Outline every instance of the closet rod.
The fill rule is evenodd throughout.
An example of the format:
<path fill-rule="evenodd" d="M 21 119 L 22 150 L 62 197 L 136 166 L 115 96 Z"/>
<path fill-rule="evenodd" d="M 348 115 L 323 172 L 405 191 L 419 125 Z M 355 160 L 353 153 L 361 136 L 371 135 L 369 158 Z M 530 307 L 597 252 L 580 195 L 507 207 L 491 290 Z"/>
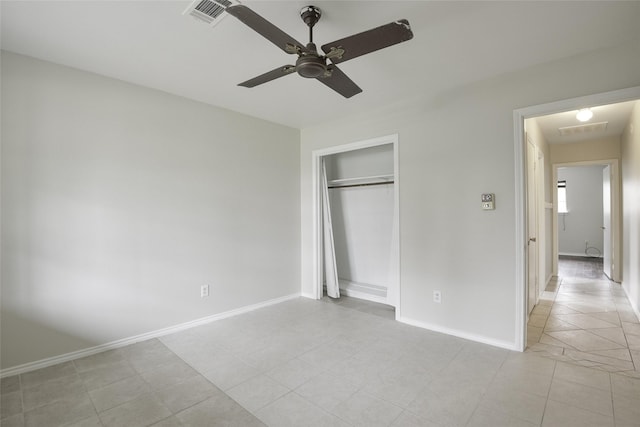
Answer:
<path fill-rule="evenodd" d="M 393 181 L 387 181 L 383 182 L 369 183 L 355 184 L 343 185 L 333 186 L 329 186 L 328 189 L 345 188 L 355 187 L 372 186 L 383 185 L 392 184 L 395 182 Z"/>

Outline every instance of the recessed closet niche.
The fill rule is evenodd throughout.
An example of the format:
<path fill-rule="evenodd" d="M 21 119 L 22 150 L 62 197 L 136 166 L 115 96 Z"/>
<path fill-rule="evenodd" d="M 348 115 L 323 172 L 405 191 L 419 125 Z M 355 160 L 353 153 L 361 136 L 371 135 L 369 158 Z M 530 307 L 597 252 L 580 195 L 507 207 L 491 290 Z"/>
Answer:
<path fill-rule="evenodd" d="M 324 194 L 328 201 L 323 208 L 325 284 L 328 296 L 335 297 L 344 295 L 387 304 L 395 306 L 392 289 L 395 284 L 393 277 L 393 270 L 395 219 L 394 144 L 385 144 L 376 146 L 324 156 L 323 165 L 326 174 Z M 338 279 L 339 290 L 336 294 L 332 277 Z"/>

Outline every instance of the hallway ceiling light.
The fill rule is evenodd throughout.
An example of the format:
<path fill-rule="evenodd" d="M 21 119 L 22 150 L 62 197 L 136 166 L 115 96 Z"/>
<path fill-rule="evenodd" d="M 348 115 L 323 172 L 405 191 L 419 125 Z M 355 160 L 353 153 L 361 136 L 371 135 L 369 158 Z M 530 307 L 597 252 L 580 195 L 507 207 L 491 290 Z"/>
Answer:
<path fill-rule="evenodd" d="M 584 109 L 580 109 L 576 115 L 576 117 L 580 122 L 584 122 L 588 121 L 593 117 L 593 113 L 590 108 L 582 108 Z"/>

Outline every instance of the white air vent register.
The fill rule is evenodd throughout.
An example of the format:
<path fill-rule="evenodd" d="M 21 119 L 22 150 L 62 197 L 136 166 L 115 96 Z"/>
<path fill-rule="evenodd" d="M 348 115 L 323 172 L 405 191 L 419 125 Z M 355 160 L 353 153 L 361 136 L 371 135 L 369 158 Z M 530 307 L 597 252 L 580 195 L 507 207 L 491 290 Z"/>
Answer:
<path fill-rule="evenodd" d="M 230 6 L 238 4 L 240 3 L 237 1 L 223 0 L 195 0 L 184 10 L 183 15 L 189 15 L 212 26 L 216 25 L 219 22 L 226 16 L 225 9 Z"/>
<path fill-rule="evenodd" d="M 568 136 L 590 134 L 594 133 L 603 132 L 607 129 L 608 121 L 603 121 L 605 122 L 601 122 L 572 126 L 562 127 L 558 128 L 558 131 L 561 136 Z"/>

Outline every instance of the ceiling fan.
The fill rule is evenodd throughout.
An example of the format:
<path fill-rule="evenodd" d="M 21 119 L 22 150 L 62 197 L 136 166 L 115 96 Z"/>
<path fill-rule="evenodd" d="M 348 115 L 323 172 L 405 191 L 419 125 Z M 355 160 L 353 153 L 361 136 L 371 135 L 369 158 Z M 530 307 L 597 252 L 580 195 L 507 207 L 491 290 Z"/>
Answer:
<path fill-rule="evenodd" d="M 409 23 L 406 18 L 320 46 L 325 55 L 319 54 L 313 40 L 313 27 L 319 20 L 321 16 L 321 10 L 314 6 L 304 7 L 300 12 L 301 18 L 309 28 L 309 42 L 306 46 L 296 40 L 249 8 L 239 3 L 225 8 L 226 12 L 235 17 L 284 51 L 289 54 L 296 54 L 298 58 L 294 65 L 286 65 L 282 66 L 239 84 L 244 87 L 251 88 L 259 85 L 296 72 L 301 76 L 307 78 L 314 78 L 340 94 L 347 99 L 363 91 L 357 85 L 338 68 L 336 64 L 412 39 L 413 35 Z"/>

